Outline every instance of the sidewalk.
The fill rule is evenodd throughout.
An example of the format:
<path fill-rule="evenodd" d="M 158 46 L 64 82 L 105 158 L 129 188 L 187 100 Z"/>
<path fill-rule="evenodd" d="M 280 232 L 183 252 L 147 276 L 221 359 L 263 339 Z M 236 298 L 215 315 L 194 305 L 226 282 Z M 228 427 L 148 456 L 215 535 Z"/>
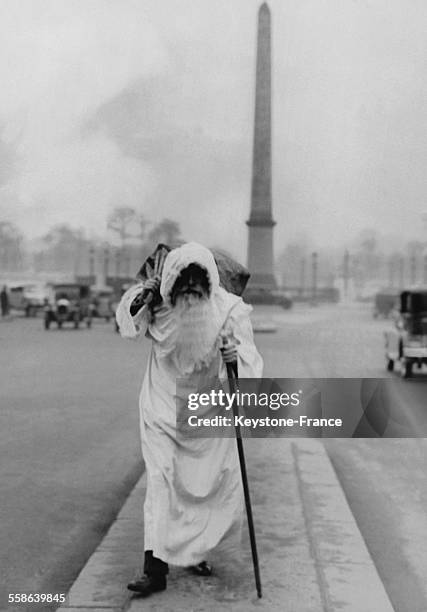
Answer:
<path fill-rule="evenodd" d="M 60 608 L 61 612 L 143 612 L 147 611 L 168 612 L 245 612 L 249 611 L 282 612 L 394 612 L 322 444 L 320 440 L 290 439 L 249 439 L 244 441 L 247 459 L 264 597 L 259 600 L 256 595 L 247 526 L 245 521 L 243 544 L 237 549 L 218 548 L 210 559 L 216 574 L 209 578 L 195 577 L 182 568 L 171 568 L 166 591 L 145 599 L 135 598 L 126 588 L 126 583 L 141 572 L 143 547 L 143 502 L 146 482 L 144 476 L 135 488 L 103 541 L 83 569 L 70 591 L 66 604 Z"/>

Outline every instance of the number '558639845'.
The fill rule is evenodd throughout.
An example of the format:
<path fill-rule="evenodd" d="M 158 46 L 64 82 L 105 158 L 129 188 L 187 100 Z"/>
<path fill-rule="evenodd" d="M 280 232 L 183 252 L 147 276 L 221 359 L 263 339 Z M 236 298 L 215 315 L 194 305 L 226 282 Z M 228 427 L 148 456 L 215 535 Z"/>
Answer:
<path fill-rule="evenodd" d="M 66 598 L 65 593 L 8 593 L 8 602 L 11 603 L 64 603 Z"/>

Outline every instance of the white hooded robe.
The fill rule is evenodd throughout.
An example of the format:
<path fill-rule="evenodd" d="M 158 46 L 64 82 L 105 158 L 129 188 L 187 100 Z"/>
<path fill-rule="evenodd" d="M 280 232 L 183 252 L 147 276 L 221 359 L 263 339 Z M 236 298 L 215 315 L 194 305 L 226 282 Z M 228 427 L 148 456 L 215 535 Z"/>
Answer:
<path fill-rule="evenodd" d="M 146 305 L 132 318 L 129 306 L 143 288 L 142 283 L 130 288 L 123 296 L 117 310 L 116 317 L 122 337 L 130 338 L 144 335 L 153 342 L 139 399 L 142 452 L 146 467 L 147 487 L 144 509 L 144 549 L 153 551 L 154 556 L 174 565 L 189 566 L 205 560 L 210 550 L 240 527 L 243 514 L 243 495 L 235 438 L 182 438 L 176 435 L 176 380 L 184 378 L 187 391 L 193 393 L 202 391 L 206 382 L 214 377 L 227 378 L 226 370 L 219 351 L 219 337 L 222 329 L 232 334 L 237 344 L 239 378 L 261 378 L 263 362 L 255 346 L 249 314 L 252 309 L 239 298 L 220 287 L 217 267 L 210 251 L 195 243 L 188 243 L 170 252 L 165 260 L 160 290 L 163 302 L 152 314 Z M 203 363 L 183 375 L 174 361 L 174 319 L 169 297 L 171 290 L 178 276 L 191 262 L 198 264 L 207 271 L 214 310 L 213 320 L 218 329 L 218 341 Z"/>

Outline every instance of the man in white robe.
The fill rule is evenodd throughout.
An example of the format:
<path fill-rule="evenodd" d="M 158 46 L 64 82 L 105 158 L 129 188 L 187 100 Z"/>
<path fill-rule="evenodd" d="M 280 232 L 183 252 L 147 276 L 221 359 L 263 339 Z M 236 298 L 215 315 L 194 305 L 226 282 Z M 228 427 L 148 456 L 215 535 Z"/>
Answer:
<path fill-rule="evenodd" d="M 166 258 L 161 276 L 132 287 L 124 295 L 117 309 L 116 318 L 122 337 L 131 338 L 143 335 L 152 340 L 152 348 L 141 390 L 139 403 L 142 451 L 147 473 L 147 487 L 144 512 L 145 577 L 130 583 L 128 588 L 144 596 L 165 589 L 169 564 L 191 568 L 200 575 L 210 575 L 211 570 L 206 561 L 208 553 L 240 526 L 243 514 L 243 495 L 235 440 L 231 438 L 184 438 L 177 436 L 177 379 L 184 379 L 186 392 L 196 393 L 206 390 L 206 383 L 213 378 L 227 379 L 225 362 L 237 362 L 239 377 L 258 378 L 262 376 L 262 360 L 255 346 L 249 314 L 251 309 L 243 300 L 220 287 L 218 270 L 212 252 L 199 244 L 189 243 L 171 251 Z M 153 297 L 159 289 L 161 298 L 155 307 Z M 225 333 L 228 340 L 224 348 L 222 343 Z"/>

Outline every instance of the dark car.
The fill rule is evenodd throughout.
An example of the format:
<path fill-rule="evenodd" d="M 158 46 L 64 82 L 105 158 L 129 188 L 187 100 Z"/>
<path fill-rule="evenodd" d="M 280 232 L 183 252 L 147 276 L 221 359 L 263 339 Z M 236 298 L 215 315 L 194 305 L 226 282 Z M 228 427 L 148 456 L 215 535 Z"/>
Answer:
<path fill-rule="evenodd" d="M 254 304 L 278 305 L 286 309 L 292 308 L 292 301 L 287 294 L 279 290 L 265 290 L 261 288 L 247 288 L 244 293 L 244 299 L 247 303 Z"/>
<path fill-rule="evenodd" d="M 104 318 L 108 323 L 114 315 L 113 305 L 114 301 L 114 292 L 112 287 L 106 286 L 91 286 L 91 301 L 93 308 L 92 317 Z"/>
<path fill-rule="evenodd" d="M 58 328 L 62 328 L 64 323 L 72 323 L 74 328 L 78 328 L 81 323 L 85 323 L 89 329 L 92 323 L 92 308 L 90 294 L 90 287 L 87 285 L 82 285 L 74 283 L 60 283 L 51 286 L 51 297 L 45 307 L 45 329 L 49 329 L 50 325 L 53 323 L 57 324 Z"/>
<path fill-rule="evenodd" d="M 386 290 L 378 292 L 375 296 L 373 315 L 374 319 L 380 317 L 388 318 L 393 311 L 398 307 L 399 297 L 399 293 L 395 291 L 391 290 Z"/>
<path fill-rule="evenodd" d="M 400 363 L 400 370 L 403 378 L 411 377 L 414 364 L 420 368 L 427 363 L 427 288 L 418 288 L 416 289 L 409 289 L 401 292 L 399 310 L 396 315 L 394 328 L 385 333 L 385 347 L 387 370 L 392 371 L 396 362 Z"/>

